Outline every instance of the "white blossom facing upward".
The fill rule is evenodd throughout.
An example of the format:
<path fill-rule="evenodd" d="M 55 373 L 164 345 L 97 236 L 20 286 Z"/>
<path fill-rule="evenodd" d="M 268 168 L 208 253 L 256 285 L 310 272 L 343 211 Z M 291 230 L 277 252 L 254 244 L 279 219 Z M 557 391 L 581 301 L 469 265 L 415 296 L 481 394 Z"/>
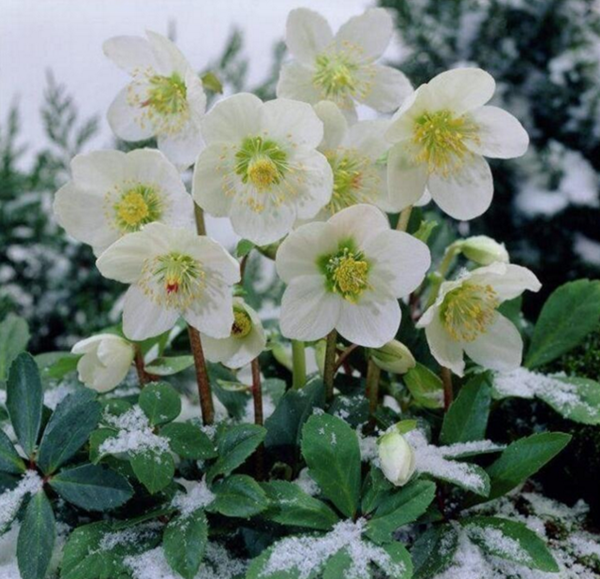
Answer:
<path fill-rule="evenodd" d="M 319 213 L 318 218 L 325 220 L 342 209 L 360 203 L 373 204 L 384 211 L 393 212 L 396 208 L 388 202 L 387 173 L 385 164 L 382 160 L 390 146 L 384 137 L 390 121 L 384 119 L 360 121 L 350 126 L 338 106 L 330 101 L 321 101 L 314 106 L 315 111 L 323 123 L 324 131 L 323 139 L 318 148 L 327 158 L 333 173 L 333 188 L 330 202 Z"/>
<path fill-rule="evenodd" d="M 316 150 L 323 137 L 323 125 L 309 104 L 285 99 L 278 99 L 264 103 L 258 97 L 245 93 L 223 99 L 205 117 L 201 127 L 208 146 L 199 154 L 193 177 L 193 195 L 197 204 L 213 216 L 221 217 L 228 216 L 236 233 L 258 245 L 273 243 L 289 233 L 297 219 L 311 219 L 330 201 L 333 181 L 332 172 L 325 156 Z"/>
<path fill-rule="evenodd" d="M 168 38 L 147 30 L 147 39 L 135 36 L 120 36 L 109 39 L 103 44 L 104 54 L 132 77 L 131 82 L 119 92 L 108 110 L 108 121 L 114 133 L 120 138 L 127 141 L 140 141 L 156 137 L 159 149 L 182 171 L 193 163 L 203 145 L 200 127 L 200 122 L 205 112 L 206 98 L 201 79 L 175 45 Z"/>
<path fill-rule="evenodd" d="M 263 351 L 267 341 L 265 332 L 257 312 L 246 304 L 242 299 L 235 298 L 233 304 L 234 321 L 228 338 L 217 339 L 202 335 L 202 340 L 205 356 L 210 362 L 223 364 L 228 367 L 236 369 L 247 365 Z"/>
<path fill-rule="evenodd" d="M 193 227 L 193 201 L 187 192 L 178 172 L 161 152 L 150 149 L 141 149 L 127 153 L 111 150 L 97 151 L 74 157 L 71 163 L 72 179 L 55 194 L 54 213 L 61 226 L 73 237 L 92 246 L 94 252 L 97 257 L 114 242 L 126 234 L 138 231 L 145 225 L 152 222 L 161 222 L 174 226 Z"/>
<path fill-rule="evenodd" d="M 456 219 L 469 220 L 481 215 L 489 208 L 493 194 L 493 182 L 490 168 L 484 157 L 507 159 L 522 156 L 528 147 L 528 135 L 517 119 L 502 109 L 485 104 L 492 98 L 495 88 L 495 80 L 482 69 L 464 68 L 443 72 L 416 90 L 405 102 L 393 118 L 387 136 L 393 145 L 388 156 L 388 178 L 390 193 L 399 209 L 416 204 L 427 190 L 437 205 L 445 212 Z"/>
<path fill-rule="evenodd" d="M 350 18 L 334 35 L 325 18 L 316 12 L 305 8 L 300 8 L 290 12 L 287 22 L 286 44 L 294 60 L 283 65 L 277 87 L 277 96 L 301 100 L 313 104 L 323 100 L 334 101 L 349 119 L 356 119 L 355 104 L 361 103 L 381 112 L 390 112 L 396 109 L 412 91 L 411 84 L 402 72 L 376 63 L 389 45 L 393 31 L 392 17 L 382 8 L 368 9 L 364 14 Z"/>
<path fill-rule="evenodd" d="M 320 340 L 335 328 L 349 342 L 368 347 L 380 347 L 394 338 L 399 327 L 401 315 L 398 299 L 406 296 L 420 285 L 430 265 L 430 255 L 427 246 L 407 233 L 391 230 L 386 216 L 373 205 L 358 204 L 337 213 L 326 222 L 315 222 L 301 226 L 287 237 L 278 249 L 276 260 L 277 271 L 282 280 L 288 284 L 282 299 L 280 323 L 282 334 L 288 338 L 306 341 Z"/>
<path fill-rule="evenodd" d="M 73 346 L 72 353 L 82 355 L 77 365 L 79 380 L 89 388 L 101 393 L 108 392 L 120 384 L 126 377 L 131 367 L 135 353 L 133 344 L 118 335 L 105 333 L 96 335 L 80 341 Z"/>
<path fill-rule="evenodd" d="M 126 336 L 133 340 L 141 340 L 158 335 L 172 328 L 181 315 L 192 326 L 210 337 L 219 338 L 228 337 L 234 320 L 231 286 L 240 280 L 239 264 L 216 242 L 187 229 L 170 227 L 160 223 L 153 223 L 144 227 L 140 232 L 129 234 L 113 244 L 97 261 L 97 266 L 104 277 L 131 284 L 125 296 L 123 319 L 123 329 Z"/>
<path fill-rule="evenodd" d="M 417 326 L 425 329 L 426 337 L 432 354 L 440 364 L 452 370 L 456 375 L 463 376 L 465 367 L 464 353 L 482 367 L 500 371 L 509 371 L 520 366 L 523 347 L 521 335 L 513 323 L 497 311 L 502 302 L 518 297 L 526 290 L 537 292 L 542 287 L 536 276 L 529 270 L 521 266 L 497 262 L 464 274 L 457 280 L 444 282 L 441 286 L 436 302 L 424 313 Z"/>

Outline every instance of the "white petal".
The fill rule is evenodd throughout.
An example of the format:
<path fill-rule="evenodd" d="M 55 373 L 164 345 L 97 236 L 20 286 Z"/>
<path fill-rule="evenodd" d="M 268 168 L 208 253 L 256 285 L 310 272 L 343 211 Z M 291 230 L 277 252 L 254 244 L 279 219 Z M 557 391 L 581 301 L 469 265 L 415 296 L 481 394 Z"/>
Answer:
<path fill-rule="evenodd" d="M 312 65 L 317 55 L 333 41 L 333 34 L 329 25 L 325 18 L 315 11 L 304 8 L 298 8 L 289 13 L 286 26 L 286 44 L 291 54 L 300 62 L 307 65 Z"/>
<path fill-rule="evenodd" d="M 137 70 L 149 69 L 154 69 L 156 65 L 156 61 L 149 42 L 144 38 L 136 36 L 119 36 L 108 39 L 103 45 L 103 53 L 118 66 L 130 74 Z"/>
<path fill-rule="evenodd" d="M 205 357 L 209 362 L 216 363 L 223 363 L 236 355 L 242 344 L 241 340 L 230 336 L 226 338 L 216 339 L 202 333 L 201 337 L 202 345 Z"/>
<path fill-rule="evenodd" d="M 487 328 L 486 332 L 480 335 L 475 341 L 463 344 L 465 351 L 470 358 L 478 364 L 486 368 L 499 371 L 509 371 L 519 367 L 522 359 L 523 342 L 520 334 L 514 324 L 497 312 L 496 318 L 492 325 Z"/>
<path fill-rule="evenodd" d="M 425 191 L 428 177 L 428 173 L 426 165 L 422 163 L 414 163 L 411 157 L 410 151 L 404 143 L 399 143 L 391 148 L 388 156 L 387 171 L 389 203 L 396 211 L 400 211 L 405 208 L 415 204 L 423 195 Z"/>
<path fill-rule="evenodd" d="M 380 112 L 391 112 L 397 109 L 402 103 L 413 91 L 411 83 L 403 73 L 396 69 L 386 66 L 375 64 L 369 67 L 369 75 L 371 86 L 371 90 L 366 94 L 364 98 L 356 98 L 362 103 Z"/>
<path fill-rule="evenodd" d="M 194 169 L 193 180 L 193 197 L 196 203 L 212 215 L 218 217 L 228 216 L 235 189 L 232 183 L 239 180 L 234 171 L 235 151 L 220 143 L 214 143 L 209 145 L 200 153 Z"/>
<path fill-rule="evenodd" d="M 413 92 L 408 95 L 404 100 L 401 106 L 393 116 L 390 122 L 390 126 L 386 133 L 386 139 L 392 143 L 396 143 L 413 139 L 414 133 L 415 119 L 427 109 L 432 109 L 434 105 L 428 85 L 421 85 Z"/>
<path fill-rule="evenodd" d="M 430 175 L 427 186 L 434 200 L 443 211 L 455 219 L 470 220 L 483 214 L 490 206 L 493 195 L 493 180 L 489 164 L 480 156 L 476 155 L 471 158 L 465 158 L 464 164 L 460 168 L 457 173 L 452 173 L 445 177 L 436 173 Z"/>
<path fill-rule="evenodd" d="M 159 135 L 157 139 L 157 144 L 160 151 L 164 153 L 169 160 L 176 166 L 179 171 L 183 171 L 192 165 L 195 161 L 204 144 L 203 138 L 199 127 L 190 122 L 186 126 L 181 132 L 174 135 Z"/>
<path fill-rule="evenodd" d="M 259 98 L 249 93 L 241 93 L 224 99 L 216 104 L 205 116 L 202 122 L 202 134 L 206 143 L 219 142 L 232 142 L 237 145 L 241 144 L 241 140 L 248 136 L 257 136 L 260 132 L 260 114 L 263 104 Z"/>
<path fill-rule="evenodd" d="M 358 303 L 354 304 L 344 300 L 342 305 L 340 317 L 336 325 L 338 332 L 347 340 L 358 345 L 368 347 L 380 347 L 394 338 L 399 328 L 401 319 L 401 311 L 397 300 L 386 296 L 381 296 L 373 292 L 365 292 Z"/>
<path fill-rule="evenodd" d="M 485 105 L 493 96 L 495 89 L 495 81 L 489 73 L 477 68 L 460 68 L 443 72 L 432 79 L 428 84 L 432 94 L 435 98 L 438 109 L 449 109 L 459 115 Z"/>
<path fill-rule="evenodd" d="M 456 341 L 446 332 L 440 319 L 439 309 L 432 318 L 430 323 L 426 326 L 425 331 L 427 340 L 431 353 L 439 364 L 450 369 L 460 377 L 464 374 L 465 363 L 463 357 L 463 351 L 460 343 Z"/>
<path fill-rule="evenodd" d="M 146 31 L 156 62 L 156 69 L 158 73 L 169 77 L 174 72 L 178 72 L 183 76 L 190 67 L 190 66 L 181 52 L 171 40 L 164 36 L 148 30 Z"/>
<path fill-rule="evenodd" d="M 129 177 L 128 163 L 128 159 L 126 154 L 120 151 L 110 150 L 101 150 L 84 154 L 76 155 L 71 162 L 71 169 L 74 181 L 78 187 L 85 188 L 88 192 L 98 194 L 103 196 L 116 185 L 114 184 L 121 182 Z"/>
<path fill-rule="evenodd" d="M 240 281 L 240 269 L 238 261 L 233 258 L 219 243 L 205 236 L 198 236 L 192 233 L 186 243 L 179 245 L 179 251 L 196 259 L 202 264 L 203 269 L 210 270 L 211 273 L 216 275 L 228 285 L 232 285 Z"/>
<path fill-rule="evenodd" d="M 182 314 L 186 321 L 201 332 L 213 338 L 225 338 L 230 336 L 232 326 L 234 321 L 232 292 L 230 286 L 223 283 L 219 276 L 211 272 L 207 272 L 205 289 L 200 299 L 195 300 L 192 305 Z"/>
<path fill-rule="evenodd" d="M 145 113 L 144 108 L 131 106 L 128 102 L 128 94 L 130 89 L 127 85 L 117 95 L 111 104 L 107 113 L 107 119 L 112 131 L 118 137 L 126 141 L 141 141 L 150 138 L 153 134 L 153 128 L 151 123 L 142 121 L 142 118 Z"/>
<path fill-rule="evenodd" d="M 386 153 L 389 148 L 389 144 L 385 138 L 385 133 L 389 125 L 389 121 L 382 119 L 377 120 L 367 120 L 358 122 L 350 127 L 346 138 L 344 144 L 347 148 L 356 149 L 374 161 L 376 161 Z"/>
<path fill-rule="evenodd" d="M 318 147 L 323 138 L 323 123 L 309 104 L 299 101 L 282 98 L 278 98 L 265 103 L 261 111 L 261 128 L 268 134 L 268 138 L 281 142 L 285 141 L 314 148 Z"/>
<path fill-rule="evenodd" d="M 340 146 L 348 130 L 348 124 L 346 119 L 336 104 L 331 101 L 321 101 L 314 105 L 314 109 L 318 117 L 323 123 L 324 133 L 323 138 L 319 146 L 319 150 L 323 151 L 332 150 Z"/>
<path fill-rule="evenodd" d="M 398 298 L 407 296 L 422 283 L 431 263 L 430 251 L 425 243 L 404 232 L 390 230 L 382 232 L 367 242 L 364 246 L 365 254 L 373 264 L 369 272 L 369 278 L 374 277 L 387 288 Z"/>
<path fill-rule="evenodd" d="M 351 237 L 361 249 L 369 240 L 375 237 L 382 232 L 390 229 L 388 220 L 385 214 L 379 209 L 371 205 L 362 204 L 358 204 L 351 207 L 344 209 L 333 216 L 327 222 L 334 226 L 337 240 Z"/>
<path fill-rule="evenodd" d="M 282 189 L 294 203 L 296 208 L 297 217 L 301 219 L 313 218 L 331 199 L 333 188 L 333 175 L 331 167 L 325 156 L 317 151 L 302 147 L 295 149 L 295 154 L 291 161 L 299 167 L 290 173 L 287 179 L 292 190 L 291 192 L 286 185 Z"/>
<path fill-rule="evenodd" d="M 489 157 L 506 159 L 522 156 L 526 152 L 529 142 L 529 136 L 519 121 L 511 114 L 499 108 L 491 106 L 485 106 L 474 111 L 470 115 L 478 126 L 477 141 L 469 140 L 464 142 L 472 152 Z"/>
<path fill-rule="evenodd" d="M 78 342 L 71 347 L 71 352 L 78 355 L 93 352 L 97 350 L 102 340 L 107 339 L 105 338 L 111 334 L 96 334 L 98 335 L 91 336 Z"/>
<path fill-rule="evenodd" d="M 133 285 L 126 291 L 123 315 L 123 330 L 125 335 L 131 340 L 140 341 L 152 337 L 157 336 L 171 329 L 175 324 L 180 316 L 179 312 L 175 309 L 171 308 L 167 309 L 156 304 L 144 294 L 143 290 L 138 285 Z"/>
<path fill-rule="evenodd" d="M 519 296 L 526 290 L 537 292 L 541 287 L 541 283 L 532 271 L 524 267 L 513 264 L 493 264 L 485 268 L 479 268 L 474 271 L 474 277 L 480 278 L 483 283 L 491 285 L 501 301 L 513 299 Z M 503 266 L 502 268 L 496 266 Z"/>
<path fill-rule="evenodd" d="M 309 68 L 295 61 L 291 61 L 282 65 L 276 89 L 277 97 L 282 98 L 295 99 L 312 104 L 315 104 L 321 100 L 321 92 L 313 85 L 313 78 L 314 72 Z"/>
<path fill-rule="evenodd" d="M 319 256 L 336 253 L 338 246 L 337 239 L 330 224 L 321 222 L 314 222 L 302 226 L 290 233 L 277 250 L 276 259 L 276 266 L 278 275 L 284 282 L 289 283 L 297 276 L 314 275 L 319 273 L 317 262 Z"/>
<path fill-rule="evenodd" d="M 308 341 L 321 339 L 334 329 L 338 321 L 342 298 L 326 290 L 324 277 L 320 275 L 298 277 L 287 287 L 282 298 L 280 321 L 281 332 L 286 338 Z"/>
<path fill-rule="evenodd" d="M 372 8 L 357 16 L 351 18 L 344 24 L 340 28 L 335 36 L 336 44 L 339 50 L 344 50 L 345 47 L 349 46 L 358 51 L 358 58 L 363 61 L 372 61 L 378 58 L 383 54 L 390 42 L 393 30 L 393 22 L 391 17 L 384 8 Z"/>

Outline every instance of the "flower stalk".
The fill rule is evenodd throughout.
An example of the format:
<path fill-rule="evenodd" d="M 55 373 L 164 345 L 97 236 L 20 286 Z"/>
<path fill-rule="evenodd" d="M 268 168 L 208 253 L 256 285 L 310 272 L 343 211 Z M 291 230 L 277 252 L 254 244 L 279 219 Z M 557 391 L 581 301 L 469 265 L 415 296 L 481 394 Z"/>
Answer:
<path fill-rule="evenodd" d="M 377 407 L 379 393 L 379 386 L 381 370 L 372 359 L 369 359 L 366 378 L 366 394 L 369 401 L 369 415 L 372 421 Z"/>
<path fill-rule="evenodd" d="M 306 366 L 305 345 L 303 341 L 296 340 L 292 340 L 292 352 L 293 374 L 293 380 L 292 387 L 297 390 L 303 388 L 306 382 Z"/>
<path fill-rule="evenodd" d="M 410 218 L 412 211 L 412 204 L 401 211 L 398 220 L 396 227 L 396 231 L 406 231 L 407 229 Z"/>
<path fill-rule="evenodd" d="M 139 383 L 141 389 L 143 389 L 146 385 L 149 380 L 149 377 L 145 370 L 144 358 L 140 348 L 137 344 L 135 348 L 134 362 Z"/>
<path fill-rule="evenodd" d="M 450 369 L 442 366 L 441 375 L 444 391 L 444 412 L 447 412 L 449 408 L 453 401 L 453 394 L 452 373 Z"/>
<path fill-rule="evenodd" d="M 202 417 L 204 425 L 211 425 L 214 421 L 214 411 L 211 388 L 199 331 L 188 324 L 188 331 L 191 349 L 194 360 Z"/>
<path fill-rule="evenodd" d="M 194 213 L 196 225 L 196 230 L 198 235 L 202 236 L 206 236 L 206 229 L 203 209 L 196 203 L 194 205 Z"/>
<path fill-rule="evenodd" d="M 252 392 L 254 407 L 255 424 L 262 426 L 264 422 L 262 396 L 262 389 L 260 373 L 260 366 L 258 357 L 251 361 L 252 380 Z"/>
<path fill-rule="evenodd" d="M 327 336 L 324 369 L 324 379 L 326 399 L 329 403 L 333 399 L 334 391 L 334 380 L 336 361 L 336 352 L 337 332 L 334 328 Z"/>

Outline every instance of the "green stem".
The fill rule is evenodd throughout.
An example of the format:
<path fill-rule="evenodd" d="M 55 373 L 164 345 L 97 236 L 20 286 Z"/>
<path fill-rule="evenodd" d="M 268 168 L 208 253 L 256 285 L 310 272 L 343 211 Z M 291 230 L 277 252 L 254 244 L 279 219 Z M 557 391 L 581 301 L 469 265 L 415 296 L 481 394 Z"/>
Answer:
<path fill-rule="evenodd" d="M 197 234 L 201 236 L 206 236 L 206 229 L 203 209 L 199 205 L 195 203 L 194 206 L 194 213 L 196 225 Z"/>
<path fill-rule="evenodd" d="M 400 213 L 396 227 L 396 230 L 401 231 L 406 231 L 407 229 L 413 206 L 409 206 L 404 209 Z"/>
<path fill-rule="evenodd" d="M 327 401 L 329 402 L 333 399 L 334 391 L 334 381 L 336 357 L 336 352 L 337 332 L 334 328 L 328 335 L 327 338 L 324 367 L 324 380 L 326 396 Z"/>
<path fill-rule="evenodd" d="M 293 375 L 293 389 L 299 389 L 303 388 L 306 382 L 306 366 L 305 345 L 303 341 L 292 340 Z"/>

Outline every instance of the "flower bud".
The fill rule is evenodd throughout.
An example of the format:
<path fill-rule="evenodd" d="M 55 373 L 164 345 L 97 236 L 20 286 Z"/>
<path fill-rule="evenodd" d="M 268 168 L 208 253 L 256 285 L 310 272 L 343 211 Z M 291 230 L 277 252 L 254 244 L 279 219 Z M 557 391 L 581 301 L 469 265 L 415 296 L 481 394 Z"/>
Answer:
<path fill-rule="evenodd" d="M 396 486 L 403 486 L 409 481 L 415 470 L 415 458 L 413 450 L 404 437 L 395 428 L 378 439 L 378 451 L 381 469 L 385 477 Z"/>
<path fill-rule="evenodd" d="M 71 350 L 73 354 L 83 354 L 77 365 L 80 380 L 88 387 L 101 393 L 112 390 L 123 381 L 129 371 L 134 358 L 134 346 L 124 338 L 113 334 L 99 334 L 76 343 Z"/>
<path fill-rule="evenodd" d="M 493 239 L 486 236 L 482 235 L 468 238 L 464 240 L 460 243 L 460 248 L 466 257 L 479 265 L 485 266 L 495 262 L 509 263 L 509 255 L 504 245 L 497 242 Z"/>
<path fill-rule="evenodd" d="M 380 348 L 371 350 L 371 356 L 374 363 L 380 368 L 391 373 L 403 374 L 415 366 L 416 362 L 410 350 L 403 344 L 397 340 L 392 340 Z"/>

